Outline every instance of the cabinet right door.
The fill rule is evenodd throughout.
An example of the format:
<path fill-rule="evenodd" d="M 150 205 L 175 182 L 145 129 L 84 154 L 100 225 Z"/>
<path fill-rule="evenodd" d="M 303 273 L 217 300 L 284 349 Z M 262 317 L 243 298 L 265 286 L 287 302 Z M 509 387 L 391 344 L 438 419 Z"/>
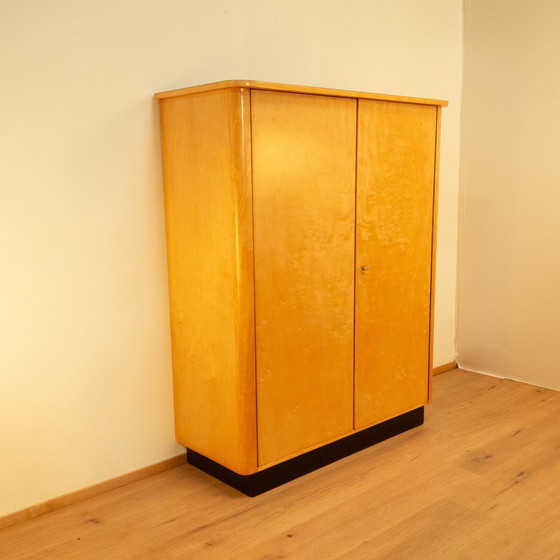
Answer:
<path fill-rule="evenodd" d="M 380 101 L 360 100 L 358 115 L 358 149 L 356 219 L 355 370 L 355 429 L 360 429 L 421 406 L 427 403 L 430 371 L 430 322 L 432 259 L 434 220 L 437 107 Z"/>

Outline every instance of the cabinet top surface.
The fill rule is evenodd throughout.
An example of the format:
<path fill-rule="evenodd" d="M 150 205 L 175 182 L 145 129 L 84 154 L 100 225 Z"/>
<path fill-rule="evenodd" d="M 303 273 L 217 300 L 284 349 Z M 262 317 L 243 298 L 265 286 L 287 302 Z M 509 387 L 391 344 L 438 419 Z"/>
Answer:
<path fill-rule="evenodd" d="M 159 100 L 218 90 L 236 88 L 240 89 L 244 88 L 262 90 L 331 96 L 353 98 L 367 99 L 419 104 L 439 106 L 444 107 L 448 105 L 447 101 L 441 100 L 429 99 L 362 92 L 304 86 L 274 83 L 246 80 L 231 80 L 217 82 L 157 93 L 155 94 L 155 98 Z"/>

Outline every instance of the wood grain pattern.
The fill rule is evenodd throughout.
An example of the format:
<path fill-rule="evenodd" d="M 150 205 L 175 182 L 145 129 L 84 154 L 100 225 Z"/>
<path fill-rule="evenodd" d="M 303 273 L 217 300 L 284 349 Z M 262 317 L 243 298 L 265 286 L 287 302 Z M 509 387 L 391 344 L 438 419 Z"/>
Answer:
<path fill-rule="evenodd" d="M 264 465 L 351 432 L 353 419 L 353 317 L 356 100 L 331 97 L 252 91 L 253 176 L 258 414 L 258 443 L 259 465 Z"/>
<path fill-rule="evenodd" d="M 252 242 L 252 209 L 251 205 L 249 95 L 248 90 L 220 90 L 203 94 L 161 100 L 161 114 L 171 320 L 176 431 L 178 441 L 242 475 L 256 471 L 256 435 Z"/>
<path fill-rule="evenodd" d="M 257 498 L 249 499 L 190 466 L 182 466 L 21 524 L 0 531 L 0 557 L 11 560 L 159 560 L 163 559 L 246 560 L 282 559 L 363 560 L 438 560 L 521 559 L 557 560 L 560 543 L 556 513 L 560 507 L 560 431 L 560 392 L 456 370 L 435 377 L 433 402 L 426 410 L 426 425 L 336 463 Z"/>
<path fill-rule="evenodd" d="M 355 427 L 362 428 L 423 405 L 428 400 L 428 383 L 431 369 L 430 334 L 432 277 L 432 231 L 434 215 L 434 172 L 436 145 L 436 108 L 418 105 L 398 104 L 380 101 L 359 100 L 356 241 L 356 344 L 355 367 L 356 398 Z"/>

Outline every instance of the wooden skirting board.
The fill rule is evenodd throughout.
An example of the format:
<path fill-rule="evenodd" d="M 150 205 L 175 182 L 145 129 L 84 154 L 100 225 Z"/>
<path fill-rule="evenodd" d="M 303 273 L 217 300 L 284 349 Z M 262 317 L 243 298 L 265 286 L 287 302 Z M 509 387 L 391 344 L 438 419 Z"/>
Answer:
<path fill-rule="evenodd" d="M 186 464 L 186 453 L 180 455 L 99 483 L 49 500 L 0 517 L 0 529 L 33 519 L 40 516 L 84 500 L 101 494 L 105 492 L 160 473 L 181 465 Z"/>
<path fill-rule="evenodd" d="M 438 375 L 452 370 L 457 368 L 457 363 L 454 361 L 433 368 L 433 375 Z"/>
<path fill-rule="evenodd" d="M 35 518 L 105 492 L 160 473 L 186 463 L 186 453 L 122 475 L 114 478 L 52 499 L 0 517 L 0 529 Z M 433 375 L 438 375 L 456 368 L 458 364 L 451 362 L 433 368 Z"/>

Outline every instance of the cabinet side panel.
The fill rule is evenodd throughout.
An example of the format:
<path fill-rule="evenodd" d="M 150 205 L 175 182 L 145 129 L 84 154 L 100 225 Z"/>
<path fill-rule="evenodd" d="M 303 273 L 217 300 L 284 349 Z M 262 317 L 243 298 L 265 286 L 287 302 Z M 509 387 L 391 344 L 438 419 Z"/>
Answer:
<path fill-rule="evenodd" d="M 439 169 L 440 153 L 441 131 L 442 107 L 436 107 L 436 142 L 434 158 L 435 158 L 434 181 L 433 229 L 432 234 L 432 266 L 431 289 L 430 338 L 430 353 L 429 360 L 430 368 L 427 403 L 431 403 L 433 397 L 434 353 L 433 349 L 434 343 L 435 294 L 436 286 L 436 267 L 437 245 L 438 217 L 439 183 Z"/>
<path fill-rule="evenodd" d="M 249 474 L 256 471 L 256 425 L 254 351 L 254 307 L 252 253 L 252 208 L 250 192 L 250 137 L 248 91 L 231 89 L 161 100 L 161 111 L 172 344 L 176 433 L 179 442 L 240 474 Z"/>
<path fill-rule="evenodd" d="M 356 263 L 357 267 L 356 296 L 356 413 L 356 428 L 362 428 L 426 404 L 428 397 L 430 370 L 430 342 L 433 216 L 434 210 L 434 184 L 437 111 L 435 107 L 377 101 L 361 100 L 359 105 L 358 146 Z"/>
<path fill-rule="evenodd" d="M 350 433 L 353 421 L 353 311 L 356 100 L 333 97 L 252 91 L 252 111 L 256 316 L 259 465 L 264 465 Z"/>

